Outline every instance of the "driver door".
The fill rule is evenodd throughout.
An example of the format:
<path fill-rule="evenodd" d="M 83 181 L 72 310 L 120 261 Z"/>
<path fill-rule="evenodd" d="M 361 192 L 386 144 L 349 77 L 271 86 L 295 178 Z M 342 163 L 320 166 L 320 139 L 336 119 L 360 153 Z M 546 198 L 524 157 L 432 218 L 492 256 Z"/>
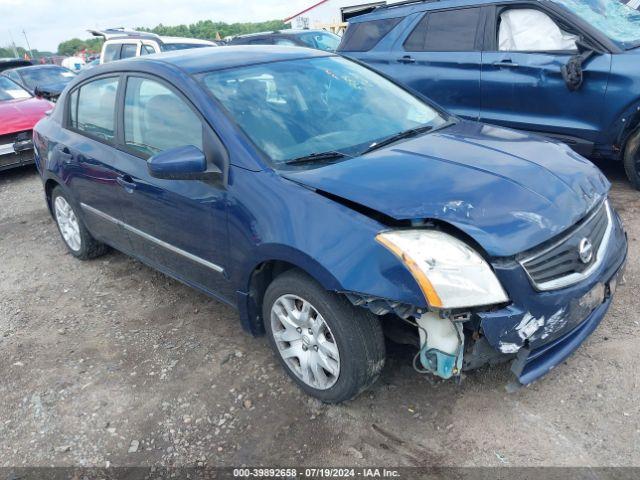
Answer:
<path fill-rule="evenodd" d="M 489 30 L 482 55 L 481 88 L 481 120 L 485 122 L 544 134 L 560 138 L 582 154 L 589 155 L 602 128 L 601 119 L 611 62 L 611 54 L 595 54 L 584 65 L 584 84 L 576 91 L 569 91 L 561 74 L 561 69 L 571 57 L 578 53 L 575 41 L 579 34 L 569 26 L 561 24 L 551 13 L 537 7 L 527 5 L 522 7 L 504 6 L 486 7 L 495 10 L 486 26 Z"/>

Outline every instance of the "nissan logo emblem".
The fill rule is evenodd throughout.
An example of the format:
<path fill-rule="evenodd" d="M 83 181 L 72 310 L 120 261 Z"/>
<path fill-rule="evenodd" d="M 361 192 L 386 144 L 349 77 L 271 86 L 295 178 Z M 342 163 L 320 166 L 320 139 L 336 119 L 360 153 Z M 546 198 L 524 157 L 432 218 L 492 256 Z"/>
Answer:
<path fill-rule="evenodd" d="M 593 246 L 591 242 L 588 238 L 583 238 L 580 242 L 578 250 L 579 258 L 582 263 L 587 264 L 593 259 L 594 252 L 593 251 Z"/>

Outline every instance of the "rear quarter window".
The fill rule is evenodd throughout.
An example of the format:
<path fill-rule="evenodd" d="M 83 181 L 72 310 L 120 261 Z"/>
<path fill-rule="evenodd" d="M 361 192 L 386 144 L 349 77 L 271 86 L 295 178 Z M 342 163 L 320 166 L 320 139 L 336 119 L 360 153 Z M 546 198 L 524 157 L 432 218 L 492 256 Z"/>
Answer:
<path fill-rule="evenodd" d="M 367 51 L 371 49 L 401 21 L 402 17 L 354 23 L 349 26 L 343 38 L 338 50 L 341 51 Z"/>

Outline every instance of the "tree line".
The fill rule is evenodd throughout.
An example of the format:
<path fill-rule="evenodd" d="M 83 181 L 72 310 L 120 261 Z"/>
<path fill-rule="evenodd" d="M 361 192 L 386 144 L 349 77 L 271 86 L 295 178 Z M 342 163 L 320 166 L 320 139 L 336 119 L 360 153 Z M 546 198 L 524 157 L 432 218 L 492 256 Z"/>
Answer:
<path fill-rule="evenodd" d="M 274 20 L 262 22 L 250 22 L 229 24 L 224 22 L 215 22 L 211 20 L 203 20 L 187 25 L 168 26 L 161 24 L 153 28 L 143 27 L 138 27 L 136 30 L 149 32 L 164 36 L 172 36 L 194 38 L 209 40 L 213 40 L 226 37 L 263 31 L 277 30 L 287 28 L 287 25 L 280 20 Z M 101 50 L 102 42 L 102 38 L 98 37 L 83 40 L 78 38 L 70 39 L 59 44 L 58 49 L 58 55 L 70 56 L 82 50 L 88 50 L 98 52 Z M 0 57 L 5 56 L 0 54 Z"/>
<path fill-rule="evenodd" d="M 16 56 L 13 47 L 9 46 L 0 47 L 0 58 L 13 58 Z M 31 52 L 33 55 L 33 59 L 37 60 L 43 57 L 48 57 L 53 55 L 53 52 L 41 51 L 32 48 Z M 24 58 L 26 53 L 31 58 L 30 52 L 22 47 L 15 47 L 19 58 Z"/>

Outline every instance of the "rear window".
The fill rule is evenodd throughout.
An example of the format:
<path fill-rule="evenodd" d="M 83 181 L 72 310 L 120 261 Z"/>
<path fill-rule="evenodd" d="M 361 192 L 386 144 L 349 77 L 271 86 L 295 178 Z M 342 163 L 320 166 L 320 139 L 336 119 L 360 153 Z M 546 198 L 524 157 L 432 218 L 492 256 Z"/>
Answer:
<path fill-rule="evenodd" d="M 406 51 L 476 51 L 476 37 L 480 16 L 480 8 L 468 8 L 466 9 L 435 12 L 425 15 L 403 44 Z"/>
<path fill-rule="evenodd" d="M 367 51 L 371 49 L 401 21 L 403 17 L 399 17 L 351 24 L 348 28 L 343 38 L 339 48 L 340 51 Z"/>
<path fill-rule="evenodd" d="M 103 62 L 106 63 L 119 59 L 120 53 L 121 44 L 115 43 L 105 45 L 104 53 Z"/>

